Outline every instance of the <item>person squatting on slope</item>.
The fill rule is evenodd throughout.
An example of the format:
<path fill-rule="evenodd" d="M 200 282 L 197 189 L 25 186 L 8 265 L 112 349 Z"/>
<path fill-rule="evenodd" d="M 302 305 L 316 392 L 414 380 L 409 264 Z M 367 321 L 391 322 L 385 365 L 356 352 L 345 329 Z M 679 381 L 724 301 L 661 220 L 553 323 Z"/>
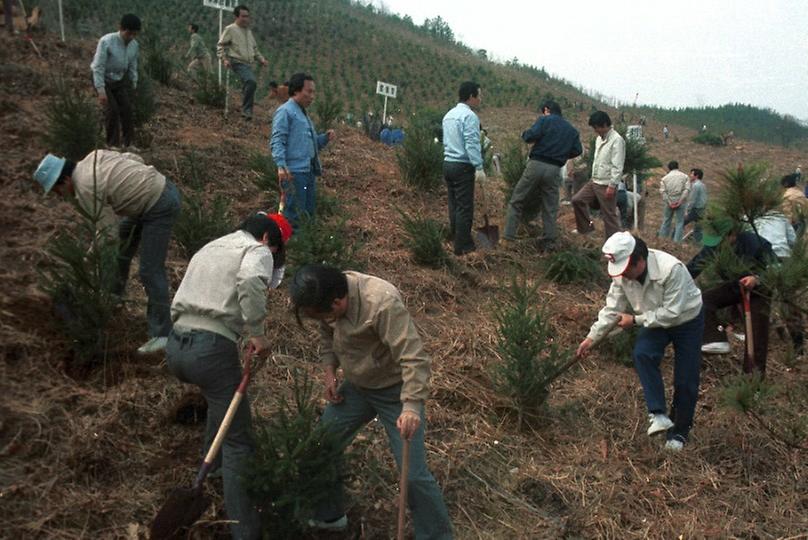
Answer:
<path fill-rule="evenodd" d="M 245 5 L 239 5 L 234 8 L 234 22 L 225 28 L 217 44 L 217 54 L 227 69 L 231 69 L 238 76 L 242 83 L 242 118 L 248 121 L 252 121 L 253 113 L 254 97 L 257 85 L 256 79 L 251 66 L 252 62 L 257 61 L 263 66 L 267 66 L 268 62 L 258 49 L 254 35 L 250 29 L 250 11 Z"/>
<path fill-rule="evenodd" d="M 486 181 L 481 147 L 480 122 L 474 110 L 481 105 L 482 97 L 481 86 L 472 80 L 461 83 L 458 93 L 460 99 L 456 106 L 446 113 L 442 121 L 444 154 L 443 173 L 448 191 L 449 232 L 452 239 L 455 255 L 462 256 L 475 250 L 476 248 L 471 232 L 473 222 L 475 181 Z"/>
<path fill-rule="evenodd" d="M 693 421 L 698 394 L 701 357 L 700 345 L 704 328 L 704 313 L 701 293 L 681 261 L 667 253 L 647 247 L 643 240 L 627 232 L 619 232 L 611 236 L 601 248 L 608 261 L 608 273 L 613 279 L 604 305 L 586 337 L 579 345 L 575 355 L 582 356 L 611 328 L 615 320 L 622 329 L 640 326 L 633 352 L 634 364 L 643 389 L 649 417 L 648 435 L 666 432 L 667 440 L 665 448 L 672 451 L 680 451 L 687 440 Z M 674 392 L 670 415 L 666 414 L 665 390 L 660 369 L 660 363 L 669 342 L 674 344 Z"/>
<path fill-rule="evenodd" d="M 439 486 L 427 467 L 424 442 L 425 420 L 425 402 L 428 396 L 431 360 L 424 350 L 420 336 L 397 289 L 391 284 L 377 277 L 321 265 L 306 265 L 296 273 L 290 286 L 290 297 L 299 322 L 300 314 L 319 321 L 321 363 L 324 368 L 326 407 L 320 422 L 326 429 L 340 436 L 344 447 L 348 446 L 361 427 L 377 417 L 384 427 L 398 467 L 402 466 L 403 438 L 410 441 L 410 457 L 407 501 L 412 514 L 415 539 L 443 540 L 452 538 L 452 526 Z M 339 479 L 329 491 L 327 500 L 317 508 L 311 525 L 316 528 L 336 530 L 347 527 L 342 483 Z M 341 366 L 345 381 L 339 385 L 337 370 Z"/>
<path fill-rule="evenodd" d="M 131 151 L 139 151 L 133 146 L 134 136 L 134 118 L 129 91 L 136 89 L 138 81 L 138 64 L 139 44 L 135 39 L 141 28 L 141 20 L 135 14 L 125 14 L 119 23 L 119 31 L 107 34 L 99 39 L 91 67 L 93 83 L 100 104 L 105 110 L 106 145 L 114 150 L 125 146 Z"/>
<path fill-rule="evenodd" d="M 504 236 L 505 240 L 511 241 L 515 240 L 518 225 L 523 216 L 524 207 L 536 199 L 540 200 L 543 226 L 542 236 L 536 240 L 536 247 L 540 250 L 553 249 L 557 236 L 557 227 L 556 223 L 559 206 L 559 190 L 562 179 L 561 169 L 566 167 L 567 160 L 582 155 L 582 149 L 579 132 L 563 117 L 560 106 L 552 100 L 545 100 L 540 107 L 541 114 L 531 128 L 523 132 L 521 136 L 526 143 L 533 143 L 528 162 L 521 177 L 515 186 L 508 205 Z"/>
<path fill-rule="evenodd" d="M 171 306 L 171 313 L 174 324 L 166 350 L 168 368 L 181 382 L 198 385 L 208 405 L 204 447 L 205 454 L 213 441 L 242 377 L 239 349 L 239 337 L 246 332 L 247 353 L 262 357 L 268 354 L 270 346 L 264 330 L 267 291 L 278 287 L 283 277 L 286 243 L 292 231 L 281 215 L 259 212 L 250 216 L 232 233 L 209 242 L 193 256 Z M 243 398 L 237 409 L 214 466 L 222 468 L 225 507 L 233 538 L 240 540 L 260 539 L 262 534 L 260 517 L 241 480 L 246 462 L 255 450 L 249 401 Z"/>
<path fill-rule="evenodd" d="M 613 129 L 610 117 L 604 111 L 596 111 L 589 117 L 589 124 L 597 134 L 590 182 L 586 184 L 573 196 L 572 201 L 576 222 L 576 231 L 581 234 L 587 234 L 594 230 L 588 208 L 599 208 L 603 219 L 605 236 L 609 238 L 621 229 L 616 204 L 616 193 L 622 177 L 625 158 L 625 140 Z"/>
<path fill-rule="evenodd" d="M 117 283 L 114 293 L 123 297 L 132 259 L 140 247 L 139 276 L 148 296 L 147 317 L 149 340 L 137 350 L 142 354 L 156 352 L 164 348 L 171 328 L 169 287 L 165 267 L 168 248 L 173 226 L 180 214 L 180 195 L 175 185 L 152 166 L 146 165 L 139 155 L 98 149 L 77 163 L 49 154 L 42 160 L 33 175 L 47 193 L 52 190 L 63 197 L 73 196 L 84 211 L 90 214 L 98 211 L 100 232 L 113 237 L 116 226 L 120 242 Z M 119 223 L 115 215 L 123 217 Z"/>
<path fill-rule="evenodd" d="M 271 154 L 278 171 L 278 179 L 283 200 L 283 214 L 295 230 L 299 227 L 304 216 L 314 217 L 316 209 L 316 178 L 323 173 L 319 153 L 335 136 L 333 129 L 319 134 L 306 110 L 315 100 L 315 83 L 312 77 L 304 73 L 296 73 L 290 78 L 288 86 L 289 99 L 274 112 L 270 145 Z"/>

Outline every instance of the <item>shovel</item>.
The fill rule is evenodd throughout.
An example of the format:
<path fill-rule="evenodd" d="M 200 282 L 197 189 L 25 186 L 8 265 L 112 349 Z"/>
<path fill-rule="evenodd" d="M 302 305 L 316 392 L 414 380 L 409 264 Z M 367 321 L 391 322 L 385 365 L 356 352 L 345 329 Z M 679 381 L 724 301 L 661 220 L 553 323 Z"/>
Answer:
<path fill-rule="evenodd" d="M 176 488 L 169 494 L 168 498 L 158 513 L 150 529 L 150 539 L 155 540 L 165 540 L 181 538 L 180 533 L 183 529 L 190 526 L 197 521 L 210 505 L 210 499 L 203 493 L 204 482 L 220 449 L 234 416 L 245 393 L 250 378 L 252 347 L 248 347 L 242 379 L 237 389 L 221 424 L 193 484 L 190 488 Z"/>
<path fill-rule="evenodd" d="M 400 492 L 398 514 L 398 519 L 397 540 L 404 540 L 405 536 L 405 517 L 407 502 L 408 479 L 409 462 L 410 440 L 405 438 L 403 442 L 402 463 L 400 477 Z"/>
<path fill-rule="evenodd" d="M 480 249 L 487 250 L 492 249 L 498 244 L 499 238 L 499 230 L 498 226 L 489 224 L 488 208 L 485 190 L 485 181 L 480 182 L 480 187 L 482 194 L 484 212 L 483 217 L 484 225 L 475 229 L 475 240 L 477 245 Z"/>
<path fill-rule="evenodd" d="M 754 350 L 754 343 L 752 321 L 750 295 L 750 290 L 744 287 L 741 287 L 741 292 L 743 303 L 745 322 L 745 330 L 746 334 L 745 339 L 745 344 L 747 353 L 744 363 L 744 372 L 748 373 L 752 373 L 755 365 Z"/>

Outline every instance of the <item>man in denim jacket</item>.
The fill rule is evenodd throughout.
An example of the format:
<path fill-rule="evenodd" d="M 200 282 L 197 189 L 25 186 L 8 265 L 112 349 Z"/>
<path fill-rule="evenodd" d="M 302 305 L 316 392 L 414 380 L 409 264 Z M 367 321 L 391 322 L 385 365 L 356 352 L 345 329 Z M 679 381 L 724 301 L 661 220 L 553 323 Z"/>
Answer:
<path fill-rule="evenodd" d="M 296 230 L 303 215 L 314 216 L 316 204 L 316 177 L 322 174 L 318 153 L 334 136 L 333 130 L 318 134 L 306 110 L 314 102 L 315 86 L 312 76 L 302 73 L 297 73 L 291 77 L 288 85 L 289 97 L 288 101 L 279 107 L 274 114 L 270 146 L 272 157 L 278 169 L 278 177 L 282 193 L 285 198 L 283 214 Z"/>

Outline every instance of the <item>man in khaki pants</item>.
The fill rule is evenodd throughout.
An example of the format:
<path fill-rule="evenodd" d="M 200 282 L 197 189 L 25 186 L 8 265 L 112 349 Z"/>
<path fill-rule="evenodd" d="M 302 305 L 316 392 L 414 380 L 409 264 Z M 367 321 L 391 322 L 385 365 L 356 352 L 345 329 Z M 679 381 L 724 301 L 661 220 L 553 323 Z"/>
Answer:
<path fill-rule="evenodd" d="M 589 124 L 598 136 L 595 147 L 595 151 L 590 181 L 573 196 L 572 200 L 576 221 L 576 233 L 587 234 L 595 229 L 590 218 L 589 208 L 599 208 L 603 219 L 606 238 L 621 230 L 616 205 L 616 192 L 622 176 L 625 157 L 625 140 L 613 129 L 609 115 L 602 111 L 596 111 L 590 116 Z"/>

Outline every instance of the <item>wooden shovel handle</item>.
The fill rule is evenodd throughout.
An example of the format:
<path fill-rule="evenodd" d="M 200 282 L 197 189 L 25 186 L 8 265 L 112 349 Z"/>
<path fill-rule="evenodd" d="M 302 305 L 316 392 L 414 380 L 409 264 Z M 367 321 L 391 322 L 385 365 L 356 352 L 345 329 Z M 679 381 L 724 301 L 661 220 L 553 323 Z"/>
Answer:
<path fill-rule="evenodd" d="M 741 287 L 741 293 L 744 310 L 746 336 L 745 337 L 745 344 L 747 353 L 745 365 L 745 371 L 751 372 L 755 364 L 754 351 L 754 341 L 752 321 L 751 310 L 751 301 L 750 299 L 751 291 L 745 287 Z"/>
<path fill-rule="evenodd" d="M 408 475 L 409 465 L 410 441 L 404 438 L 403 443 L 402 461 L 400 477 L 400 490 L 398 514 L 398 521 L 397 540 L 404 540 L 405 536 L 405 518 L 407 502 Z"/>

